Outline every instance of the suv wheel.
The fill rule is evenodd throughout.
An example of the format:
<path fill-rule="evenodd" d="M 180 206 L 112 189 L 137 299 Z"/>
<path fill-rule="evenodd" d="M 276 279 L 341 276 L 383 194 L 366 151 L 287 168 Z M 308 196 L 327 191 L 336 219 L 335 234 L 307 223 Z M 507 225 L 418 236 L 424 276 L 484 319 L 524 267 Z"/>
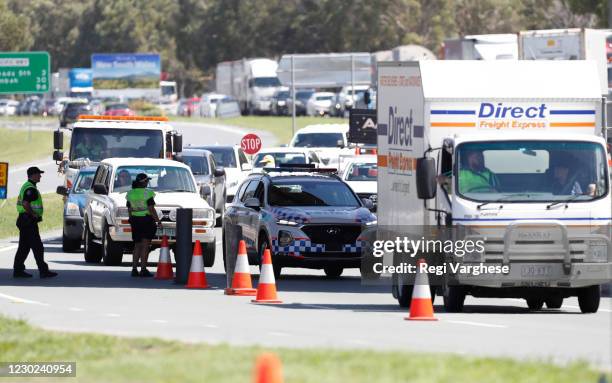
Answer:
<path fill-rule="evenodd" d="M 527 305 L 530 311 L 534 311 L 541 310 L 543 306 L 544 302 L 544 299 L 536 297 L 534 298 L 526 298 Z"/>
<path fill-rule="evenodd" d="M 464 303 L 466 296 L 464 288 L 460 286 L 452 286 L 446 285 L 444 291 L 443 299 L 445 311 L 448 312 L 454 312 L 454 313 L 463 311 Z"/>
<path fill-rule="evenodd" d="M 212 243 L 203 243 L 203 256 L 204 266 L 207 267 L 211 267 L 214 265 L 215 257 L 216 243 L 214 242 L 210 242 Z"/>
<path fill-rule="evenodd" d="M 94 242 L 94 237 L 89 228 L 87 222 L 85 222 L 84 227 L 84 258 L 87 263 L 99 263 L 102 258 L 102 253 L 99 245 Z"/>
<path fill-rule="evenodd" d="M 556 295 L 550 297 L 545 300 L 546 306 L 549 309 L 558 309 L 562 306 L 564 298 L 561 296 Z"/>
<path fill-rule="evenodd" d="M 108 227 L 106 224 L 103 231 L 102 245 L 103 259 L 103 263 L 108 266 L 118 266 L 122 264 L 123 251 L 122 246 L 111 239 L 109 232 Z"/>

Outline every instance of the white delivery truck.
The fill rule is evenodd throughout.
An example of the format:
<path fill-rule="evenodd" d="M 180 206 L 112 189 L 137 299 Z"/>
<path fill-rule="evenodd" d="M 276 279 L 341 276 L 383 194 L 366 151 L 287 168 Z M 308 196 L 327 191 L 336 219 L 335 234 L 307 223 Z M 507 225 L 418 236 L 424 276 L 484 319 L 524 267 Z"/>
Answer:
<path fill-rule="evenodd" d="M 457 253 L 435 253 L 448 264 L 508 266 L 506 273 L 445 273 L 440 289 L 447 311 L 462 311 L 465 296 L 525 298 L 530 309 L 560 307 L 564 297 L 577 296 L 582 312 L 598 311 L 601 284 L 610 281 L 612 275 L 611 230 L 611 200 L 602 106 L 595 63 L 586 61 L 433 61 L 380 63 L 378 73 L 378 239 L 392 239 L 415 227 L 431 225 L 457 235 L 461 228 L 471 239 L 483 241 L 483 248 L 460 257 Z M 393 293 L 401 305 L 409 305 L 412 288 L 401 274 L 393 274 Z M 384 263 L 395 262 L 396 253 L 386 253 Z"/>
<path fill-rule="evenodd" d="M 216 70 L 216 89 L 217 93 L 228 95 L 233 97 L 239 101 L 242 114 L 266 113 L 270 113 L 271 103 L 271 99 L 275 92 L 281 85 L 276 72 L 279 64 L 274 60 L 263 58 L 257 58 L 255 59 L 245 59 L 234 61 L 218 63 Z"/>
<path fill-rule="evenodd" d="M 468 35 L 460 38 L 448 39 L 444 41 L 442 50 L 443 54 L 443 59 L 448 60 L 491 60 L 512 59 L 516 60 L 518 57 L 518 46 L 516 34 L 486 34 L 484 35 Z"/>
<path fill-rule="evenodd" d="M 573 28 L 569 29 L 540 30 L 522 31 L 518 33 L 519 60 L 594 60 L 597 64 L 597 72 L 599 76 L 601 95 L 608 95 L 607 48 L 606 38 L 610 34 L 611 30 L 600 30 L 581 28 Z"/>

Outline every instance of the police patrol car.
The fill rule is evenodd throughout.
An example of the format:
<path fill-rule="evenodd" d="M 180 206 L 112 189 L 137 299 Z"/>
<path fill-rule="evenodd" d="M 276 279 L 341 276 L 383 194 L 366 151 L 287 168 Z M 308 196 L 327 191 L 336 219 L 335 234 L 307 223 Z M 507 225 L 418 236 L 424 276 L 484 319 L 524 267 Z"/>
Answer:
<path fill-rule="evenodd" d="M 345 268 L 360 268 L 361 250 L 365 244 L 361 237 L 362 231 L 367 227 L 376 224 L 376 217 L 368 210 L 373 207 L 370 200 L 361 200 L 350 187 L 335 174 L 335 169 L 317 169 L 308 165 L 292 165 L 278 168 L 265 168 L 263 174 L 251 174 L 240 186 L 232 203 L 227 206 L 223 225 L 224 257 L 225 261 L 225 240 L 230 237 L 227 231 L 239 226 L 247 246 L 250 263 L 258 265 L 265 249 L 271 249 L 275 274 L 279 277 L 283 267 L 299 267 L 321 269 L 330 277 L 339 277 Z"/>

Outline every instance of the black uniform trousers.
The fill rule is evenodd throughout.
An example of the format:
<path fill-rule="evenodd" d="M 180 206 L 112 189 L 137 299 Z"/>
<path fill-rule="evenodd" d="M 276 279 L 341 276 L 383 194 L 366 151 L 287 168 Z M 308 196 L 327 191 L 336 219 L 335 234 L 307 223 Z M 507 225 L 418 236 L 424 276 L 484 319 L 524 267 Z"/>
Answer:
<path fill-rule="evenodd" d="M 37 266 L 40 272 L 48 272 L 48 266 L 44 259 L 44 247 L 39 233 L 38 222 L 26 213 L 22 213 L 18 216 L 16 225 L 19 229 L 19 242 L 17 251 L 14 260 L 14 271 L 25 271 L 25 261 L 31 249 L 33 252 Z"/>

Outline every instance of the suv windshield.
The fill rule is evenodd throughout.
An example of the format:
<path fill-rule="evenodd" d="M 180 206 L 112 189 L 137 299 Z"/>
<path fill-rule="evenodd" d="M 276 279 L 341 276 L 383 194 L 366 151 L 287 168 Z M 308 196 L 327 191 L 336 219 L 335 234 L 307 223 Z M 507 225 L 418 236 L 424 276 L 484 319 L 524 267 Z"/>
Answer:
<path fill-rule="evenodd" d="M 293 145 L 295 147 L 338 147 L 338 141 L 344 142 L 342 133 L 301 133 L 296 136 L 295 141 Z"/>
<path fill-rule="evenodd" d="M 203 156 L 183 156 L 183 162 L 190 167 L 194 175 L 206 175 L 210 174 L 208 163 L 207 159 Z"/>
<path fill-rule="evenodd" d="M 466 143 L 458 146 L 456 172 L 458 176 L 455 187 L 459 194 L 471 200 L 487 202 L 498 201 L 516 202 L 555 201 L 563 201 L 570 198 L 576 201 L 591 200 L 605 195 L 608 190 L 608 185 L 606 155 L 602 146 L 596 143 L 561 141 L 550 142 L 530 141 L 511 141 L 507 142 L 492 142 Z"/>
<path fill-rule="evenodd" d="M 274 206 L 323 206 L 346 207 L 361 207 L 359 202 L 347 185 L 341 182 L 332 180 L 295 180 L 291 179 L 289 180 L 281 180 L 275 181 L 270 184 L 268 200 L 269 205 Z"/>
<path fill-rule="evenodd" d="M 95 172 L 86 172 L 80 171 L 74 185 L 75 185 L 72 191 L 73 194 L 82 194 L 90 190 L 92 185 Z"/>
<path fill-rule="evenodd" d="M 226 168 L 237 168 L 236 160 L 233 148 L 227 148 L 211 146 L 209 147 L 201 147 L 209 151 L 213 154 L 215 161 L 216 165 Z"/>
<path fill-rule="evenodd" d="M 151 179 L 147 187 L 157 192 L 186 192 L 195 193 L 196 191 L 190 172 L 185 168 L 170 166 L 122 166 L 117 169 L 113 183 L 113 192 L 120 193 L 129 191 L 132 187 L 132 182 L 139 173 L 146 173 Z"/>
<path fill-rule="evenodd" d="M 277 166 L 280 164 L 306 164 L 306 158 L 304 154 L 305 153 L 263 153 L 259 152 L 253 159 L 253 163 L 255 167 L 264 167 L 265 164 L 261 162 L 266 155 L 273 156 L 275 165 Z"/>
<path fill-rule="evenodd" d="M 373 163 L 354 163 L 351 164 L 346 176 L 346 181 L 377 181 L 377 164 Z"/>
<path fill-rule="evenodd" d="M 118 157 L 155 158 L 163 158 L 163 147 L 162 132 L 157 130 L 121 129 L 89 128 L 75 128 L 72 133 L 70 153 L 70 159 L 88 158 L 92 161 L 100 161 L 105 158 Z"/>

